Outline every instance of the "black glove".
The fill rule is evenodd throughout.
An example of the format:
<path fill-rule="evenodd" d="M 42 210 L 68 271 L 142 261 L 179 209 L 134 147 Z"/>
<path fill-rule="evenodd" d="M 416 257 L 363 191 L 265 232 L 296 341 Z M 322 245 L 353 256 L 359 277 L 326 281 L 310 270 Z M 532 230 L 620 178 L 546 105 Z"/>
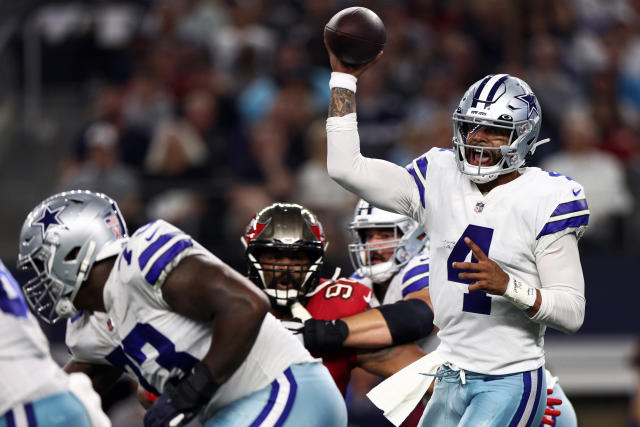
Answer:
<path fill-rule="evenodd" d="M 349 333 L 348 327 L 346 323 L 339 319 L 331 321 L 327 321 L 315 319 L 306 320 L 302 329 L 305 347 L 310 350 L 335 350 L 341 348 Z"/>
<path fill-rule="evenodd" d="M 172 427 L 184 425 L 194 418 L 203 405 L 208 402 L 220 385 L 213 381 L 210 371 L 203 362 L 198 362 L 189 373 L 176 386 L 169 384 L 165 387 L 165 391 L 148 409 L 144 417 L 144 427 Z"/>

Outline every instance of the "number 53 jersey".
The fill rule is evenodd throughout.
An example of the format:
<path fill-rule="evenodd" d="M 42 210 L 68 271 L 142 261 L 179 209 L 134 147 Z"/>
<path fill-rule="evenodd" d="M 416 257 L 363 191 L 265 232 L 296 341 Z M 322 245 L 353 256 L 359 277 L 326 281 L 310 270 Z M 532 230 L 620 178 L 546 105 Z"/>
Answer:
<path fill-rule="evenodd" d="M 407 169 L 414 179 L 418 190 L 412 208 L 412 216 L 422 223 L 430 239 L 431 251 L 430 278 L 430 292 L 435 311 L 434 323 L 439 327 L 440 349 L 449 361 L 461 368 L 480 373 L 499 375 L 532 370 L 544 365 L 543 338 L 546 327 L 534 322 L 522 311 L 501 296 L 491 295 L 481 291 L 469 293 L 468 286 L 472 281 L 457 278 L 460 271 L 452 267 L 453 262 L 477 261 L 463 239 L 467 236 L 507 273 L 536 288 L 541 287 L 535 259 L 553 242 L 567 233 L 575 233 L 579 239 L 588 223 L 589 211 L 582 186 L 570 178 L 533 167 L 522 168 L 518 178 L 482 194 L 474 183 L 457 169 L 453 151 L 446 149 L 434 148 L 408 165 Z"/>
<path fill-rule="evenodd" d="M 158 395 L 163 392 L 168 381 L 177 382 L 199 360 L 203 359 L 209 350 L 212 336 L 211 323 L 195 321 L 172 311 L 162 296 L 162 286 L 168 275 L 185 257 L 197 255 L 218 259 L 189 236 L 169 223 L 159 220 L 138 229 L 124 244 L 105 285 L 104 294 L 106 314 L 95 313 L 69 322 L 66 340 L 75 360 L 96 363 L 107 363 L 120 367 L 138 380 L 145 389 Z M 254 344 L 246 359 L 234 373 L 220 388 L 206 408 L 207 413 L 267 386 L 292 364 L 316 362 L 302 344 L 271 315 L 267 314 Z M 225 348 L 213 350 L 225 352 Z"/>

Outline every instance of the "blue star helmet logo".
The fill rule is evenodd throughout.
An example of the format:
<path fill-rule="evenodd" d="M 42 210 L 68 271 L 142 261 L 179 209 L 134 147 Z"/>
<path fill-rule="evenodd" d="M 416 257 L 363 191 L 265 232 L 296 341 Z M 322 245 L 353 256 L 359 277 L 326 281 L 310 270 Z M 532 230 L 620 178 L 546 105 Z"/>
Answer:
<path fill-rule="evenodd" d="M 33 226 L 37 226 L 41 228 L 43 237 L 49 227 L 53 225 L 58 225 L 62 224 L 58 216 L 65 207 L 61 207 L 55 210 L 51 211 L 48 206 L 45 206 L 45 209 L 40 217 L 35 220 L 32 224 Z"/>
<path fill-rule="evenodd" d="M 520 100 L 526 103 L 528 108 L 527 119 L 531 118 L 532 113 L 535 111 L 536 115 L 540 116 L 536 103 L 536 98 L 534 94 L 532 93 L 527 93 L 525 94 L 519 95 L 515 97 L 515 98 Z"/>

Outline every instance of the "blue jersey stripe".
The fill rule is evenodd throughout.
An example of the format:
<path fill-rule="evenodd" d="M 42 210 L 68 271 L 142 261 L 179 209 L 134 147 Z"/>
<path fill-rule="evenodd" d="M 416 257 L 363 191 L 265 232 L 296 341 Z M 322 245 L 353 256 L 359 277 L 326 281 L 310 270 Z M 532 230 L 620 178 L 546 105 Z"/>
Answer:
<path fill-rule="evenodd" d="M 144 278 L 151 284 L 154 284 L 166 266 L 179 254 L 186 248 L 193 246 L 193 241 L 190 239 L 184 239 L 176 242 L 156 260 Z"/>
<path fill-rule="evenodd" d="M 471 107 L 475 107 L 477 106 L 478 98 L 477 98 L 481 93 L 487 83 L 493 76 L 494 75 L 488 75 L 484 80 L 479 86 L 475 93 L 473 95 L 472 93 L 473 99 L 473 101 Z"/>
<path fill-rule="evenodd" d="M 176 235 L 182 232 L 173 232 L 162 235 L 145 249 L 142 253 L 139 258 L 139 262 L 140 270 L 144 268 L 151 257 L 163 246 Z"/>
<path fill-rule="evenodd" d="M 557 216 L 579 211 L 585 210 L 589 209 L 587 204 L 586 199 L 582 199 L 578 200 L 560 204 L 557 207 L 554 211 L 551 216 Z"/>
<path fill-rule="evenodd" d="M 537 240 L 542 236 L 549 234 L 555 233 L 564 229 L 572 227 L 577 227 L 585 225 L 588 225 L 589 215 L 585 215 L 573 217 L 558 221 L 548 222 L 543 228 L 536 238 Z"/>
<path fill-rule="evenodd" d="M 408 294 L 414 292 L 415 292 L 428 287 L 429 285 L 429 277 L 427 276 L 417 280 L 413 283 L 402 290 L 402 296 L 404 297 Z"/>
<path fill-rule="evenodd" d="M 12 314 L 17 317 L 27 317 L 28 308 L 21 288 L 19 284 L 4 264 L 0 260 L 0 310 Z M 12 299 L 4 286 L 10 287 L 15 295 Z"/>
<path fill-rule="evenodd" d="M 421 264 L 407 271 L 403 277 L 403 283 L 408 281 L 413 277 L 417 275 L 429 272 L 429 264 Z"/>
<path fill-rule="evenodd" d="M 422 207 L 424 208 L 425 206 L 425 200 L 424 195 L 425 189 L 423 185 L 417 175 L 413 167 L 409 167 L 411 168 L 407 168 L 407 170 L 413 177 L 415 181 L 418 188 Z"/>
<path fill-rule="evenodd" d="M 286 403 L 282 413 L 274 425 L 274 427 L 279 427 L 283 426 L 287 419 L 290 413 L 297 394 L 297 384 L 290 367 L 284 372 L 290 386 L 289 395 Z"/>
<path fill-rule="evenodd" d="M 272 409 L 276 401 L 277 396 L 279 392 L 279 384 L 276 378 L 271 384 L 272 387 L 267 403 L 256 419 L 251 423 L 250 427 L 259 427 L 266 418 Z"/>
<path fill-rule="evenodd" d="M 79 319 L 83 314 L 83 313 L 82 309 L 81 311 L 77 312 L 70 320 L 71 323 L 73 323 Z"/>
<path fill-rule="evenodd" d="M 426 159 L 426 157 L 422 157 L 417 160 L 417 164 L 422 175 L 425 179 L 426 181 L 426 174 L 428 163 L 428 162 Z"/>

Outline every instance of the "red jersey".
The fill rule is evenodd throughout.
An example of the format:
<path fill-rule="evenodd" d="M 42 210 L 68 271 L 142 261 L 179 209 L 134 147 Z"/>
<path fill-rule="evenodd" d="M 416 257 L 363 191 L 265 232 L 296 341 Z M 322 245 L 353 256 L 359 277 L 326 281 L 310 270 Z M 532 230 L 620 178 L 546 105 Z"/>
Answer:
<path fill-rule="evenodd" d="M 313 292 L 311 297 L 307 303 L 306 308 L 313 318 L 323 320 L 333 320 L 359 313 L 369 308 L 372 295 L 371 289 L 365 285 L 351 279 L 341 278 L 335 281 L 321 279 L 319 284 Z M 342 349 L 337 351 L 327 352 L 312 352 L 313 356 L 322 358 L 324 364 L 329 370 L 341 392 L 345 395 L 347 386 L 349 382 L 352 369 L 357 366 L 356 353 L 354 349 Z"/>

